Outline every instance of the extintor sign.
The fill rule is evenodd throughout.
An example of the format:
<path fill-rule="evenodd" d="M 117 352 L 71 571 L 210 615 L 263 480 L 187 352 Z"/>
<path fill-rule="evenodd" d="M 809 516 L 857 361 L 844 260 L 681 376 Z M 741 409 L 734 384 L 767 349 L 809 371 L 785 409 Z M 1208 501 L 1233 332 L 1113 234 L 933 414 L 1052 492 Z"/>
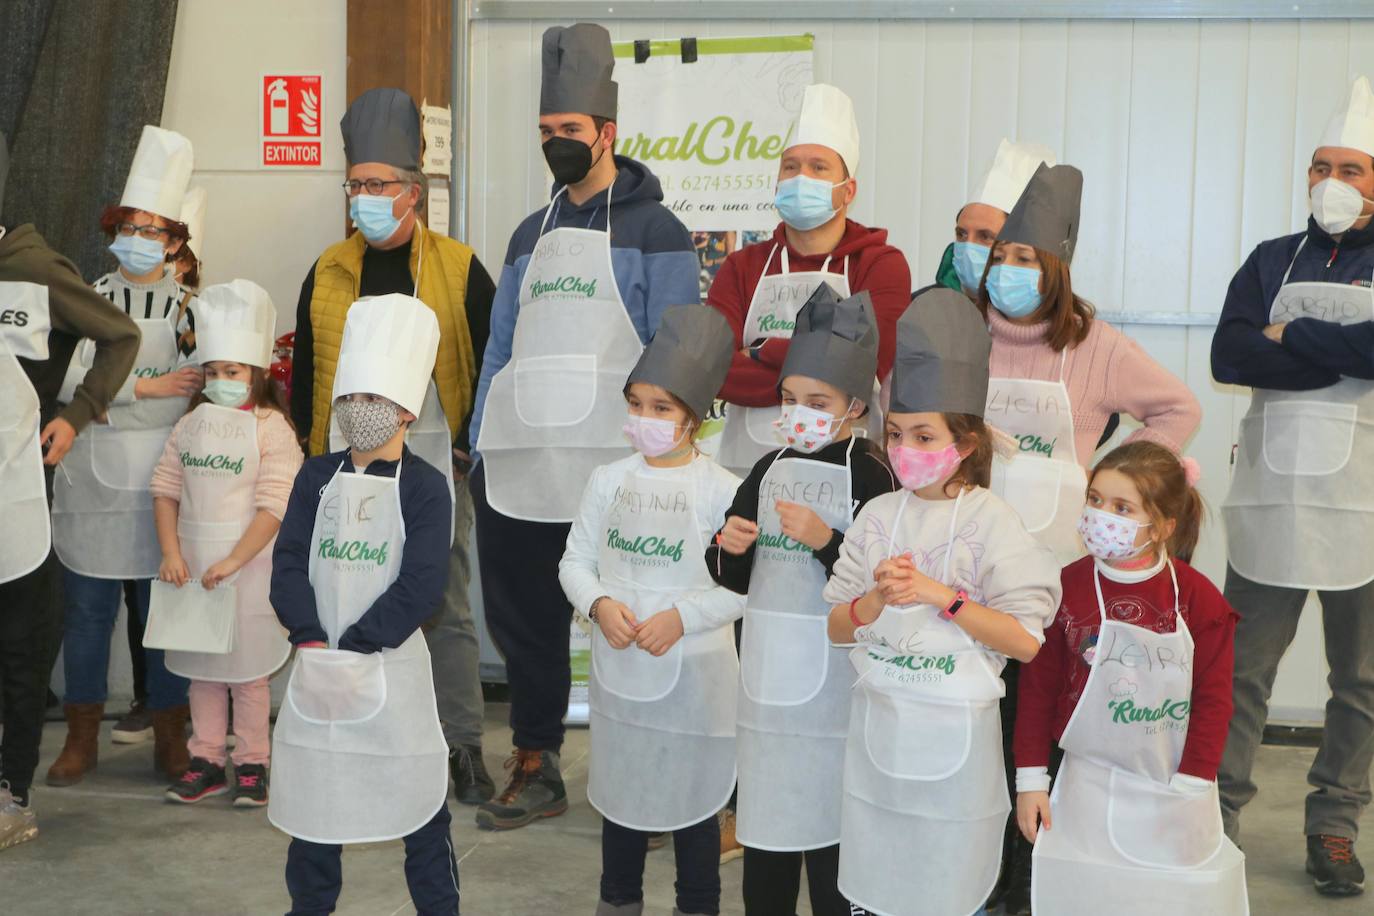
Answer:
<path fill-rule="evenodd" d="M 265 168 L 284 167 L 300 167 L 317 168 L 321 167 L 322 77 L 318 74 L 290 74 L 275 73 L 263 75 L 259 86 L 260 120 L 259 126 L 262 152 L 261 166 Z"/>

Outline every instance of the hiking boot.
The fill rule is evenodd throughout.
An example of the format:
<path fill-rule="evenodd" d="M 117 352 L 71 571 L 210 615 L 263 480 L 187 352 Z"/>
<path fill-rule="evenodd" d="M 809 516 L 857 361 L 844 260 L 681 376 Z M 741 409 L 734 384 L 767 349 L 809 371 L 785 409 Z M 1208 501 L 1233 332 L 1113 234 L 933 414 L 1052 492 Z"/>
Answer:
<path fill-rule="evenodd" d="M 0 783 L 0 850 L 35 839 L 38 834 L 36 815 L 26 801 L 23 803 L 13 795 L 7 783 Z"/>
<path fill-rule="evenodd" d="M 97 767 L 98 749 L 98 736 L 104 708 L 104 703 L 66 704 L 64 709 L 68 730 L 64 745 L 59 755 L 46 774 L 46 783 L 51 786 L 64 787 L 76 784 Z"/>
<path fill-rule="evenodd" d="M 480 745 L 450 746 L 449 759 L 450 772 L 454 784 L 455 796 L 460 803 L 468 805 L 478 805 L 490 800 L 495 793 L 494 781 L 485 767 Z"/>
<path fill-rule="evenodd" d="M 135 700 L 126 714 L 113 725 L 111 737 L 114 744 L 136 744 L 145 742 L 153 737 L 152 715 L 143 702 Z"/>
<path fill-rule="evenodd" d="M 721 810 L 717 815 L 719 824 L 720 836 L 720 864 L 724 864 L 730 861 L 740 858 L 744 855 L 744 849 L 736 837 L 736 812 L 728 807 Z"/>
<path fill-rule="evenodd" d="M 191 760 L 187 748 L 186 728 L 189 717 L 189 706 L 184 705 L 164 710 L 157 710 L 152 713 L 154 733 L 154 770 L 176 783 L 186 773 Z"/>
<path fill-rule="evenodd" d="M 236 807 L 262 807 L 268 804 L 268 777 L 267 768 L 260 764 L 235 765 L 235 777 L 232 795 L 232 804 Z"/>
<path fill-rule="evenodd" d="M 1363 891 L 1364 870 L 1355 853 L 1353 839 L 1325 834 L 1307 836 L 1307 855 L 1306 872 L 1313 877 L 1316 892 L 1326 896 L 1340 897 L 1360 895 Z"/>
<path fill-rule="evenodd" d="M 165 794 L 168 800 L 181 803 L 190 804 L 201 801 L 206 798 L 227 793 L 229 788 L 224 767 L 218 766 L 203 758 L 195 757 L 190 760 L 188 767 L 181 777 L 167 788 Z"/>
<path fill-rule="evenodd" d="M 517 749 L 505 763 L 505 768 L 511 772 L 507 786 L 498 797 L 481 805 L 476 814 L 476 823 L 484 829 L 512 829 L 524 826 L 536 819 L 562 815 L 568 808 L 564 784 L 559 769 L 559 756 L 556 752 Z"/>

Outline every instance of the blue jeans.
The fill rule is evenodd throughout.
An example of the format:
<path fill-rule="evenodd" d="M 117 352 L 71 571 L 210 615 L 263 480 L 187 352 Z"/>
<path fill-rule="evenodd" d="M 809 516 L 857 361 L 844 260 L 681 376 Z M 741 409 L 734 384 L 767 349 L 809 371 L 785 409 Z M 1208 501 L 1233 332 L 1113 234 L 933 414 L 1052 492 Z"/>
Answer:
<path fill-rule="evenodd" d="M 63 651 L 66 688 L 64 702 L 70 704 L 107 702 L 108 694 L 108 672 L 111 641 L 122 592 L 122 581 L 84 576 L 62 568 L 66 601 Z M 148 709 L 156 711 L 187 705 L 188 681 L 167 671 L 162 650 L 146 650 Z M 146 623 L 151 584 L 151 580 L 138 580 L 135 589 L 137 607 L 128 609 Z"/>

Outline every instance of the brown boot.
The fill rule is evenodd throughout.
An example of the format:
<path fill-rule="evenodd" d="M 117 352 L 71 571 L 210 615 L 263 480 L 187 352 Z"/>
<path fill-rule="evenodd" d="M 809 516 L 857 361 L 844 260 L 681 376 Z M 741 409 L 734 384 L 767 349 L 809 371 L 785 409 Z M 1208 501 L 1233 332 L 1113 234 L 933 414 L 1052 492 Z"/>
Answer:
<path fill-rule="evenodd" d="M 104 709 L 104 703 L 66 704 L 64 710 L 69 730 L 61 752 L 46 774 L 46 782 L 49 786 L 64 787 L 77 783 L 89 772 L 94 770 L 97 765 L 99 731 Z"/>
<path fill-rule="evenodd" d="M 187 746 L 186 728 L 189 717 L 189 706 L 183 705 L 169 709 L 153 711 L 154 747 L 154 769 L 174 783 L 189 769 L 190 758 Z"/>

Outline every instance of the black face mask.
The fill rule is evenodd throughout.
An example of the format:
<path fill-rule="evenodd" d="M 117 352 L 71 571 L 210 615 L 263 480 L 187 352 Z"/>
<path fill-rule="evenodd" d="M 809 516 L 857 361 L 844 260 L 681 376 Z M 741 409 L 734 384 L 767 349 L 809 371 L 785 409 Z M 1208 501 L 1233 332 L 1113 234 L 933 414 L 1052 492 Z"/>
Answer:
<path fill-rule="evenodd" d="M 591 147 L 576 140 L 555 136 L 543 142 L 542 146 L 543 154 L 556 182 L 563 185 L 575 184 L 585 178 L 595 163 L 592 156 Z"/>

